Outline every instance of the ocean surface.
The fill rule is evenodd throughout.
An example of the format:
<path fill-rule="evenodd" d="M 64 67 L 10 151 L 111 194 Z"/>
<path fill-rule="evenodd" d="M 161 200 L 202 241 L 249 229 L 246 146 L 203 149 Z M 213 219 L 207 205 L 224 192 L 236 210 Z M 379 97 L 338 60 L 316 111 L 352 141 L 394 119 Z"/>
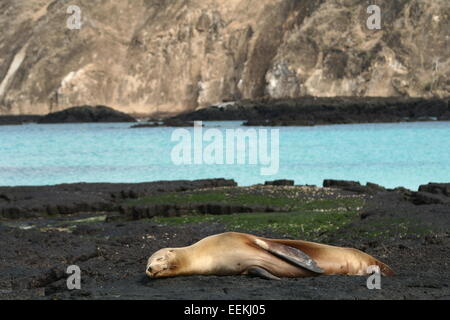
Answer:
<path fill-rule="evenodd" d="M 258 128 L 240 127 L 241 122 L 205 122 L 205 128 L 196 128 L 212 140 L 206 141 L 204 135 L 194 137 L 194 129 L 156 128 L 130 129 L 129 123 L 107 124 L 83 124 L 0 126 L 0 186 L 37 185 L 48 185 L 81 182 L 143 182 L 163 180 L 186 180 L 210 178 L 225 178 L 234 179 L 241 185 L 250 185 L 276 179 L 293 179 L 298 184 L 322 185 L 324 179 L 358 180 L 362 183 L 373 182 L 388 187 L 403 186 L 415 190 L 421 184 L 432 182 L 450 182 L 450 122 L 435 122 L 339 125 L 308 127 Z M 233 163 L 231 147 L 227 146 L 226 131 L 239 128 L 257 133 L 258 145 L 265 145 L 268 149 L 276 151 L 274 139 L 265 144 L 264 129 L 269 139 L 275 130 L 279 130 L 279 153 L 275 152 L 272 160 L 279 158 L 278 169 L 274 175 L 264 176 L 261 169 L 268 166 L 259 152 L 265 148 L 253 149 L 253 154 L 258 150 L 257 164 L 251 164 L 249 158 L 244 159 L 244 164 Z M 188 150 L 180 148 L 180 141 L 171 141 L 175 133 L 186 138 L 189 133 L 192 139 L 192 164 L 174 162 L 173 150 Z M 211 164 L 197 155 L 205 155 L 205 148 L 215 140 L 216 153 L 208 153 L 218 158 L 230 156 L 230 164 Z M 203 142 L 203 148 L 194 149 L 194 140 Z M 236 160 L 241 149 L 233 148 Z M 250 151 L 252 147 L 247 143 L 245 150 Z M 222 142 L 223 154 L 219 152 Z"/>

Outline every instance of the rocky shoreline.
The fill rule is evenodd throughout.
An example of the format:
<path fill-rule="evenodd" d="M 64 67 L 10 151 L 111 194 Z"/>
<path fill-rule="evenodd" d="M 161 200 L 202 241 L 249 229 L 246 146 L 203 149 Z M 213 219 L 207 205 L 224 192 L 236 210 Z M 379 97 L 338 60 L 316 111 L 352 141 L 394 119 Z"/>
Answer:
<path fill-rule="evenodd" d="M 184 181 L 166 181 L 132 184 L 87 183 L 71 184 L 67 184 L 52 186 L 22 187 L 0 187 L 0 218 L 14 219 L 27 218 L 35 218 L 45 216 L 72 214 L 87 212 L 116 212 L 120 211 L 123 200 L 130 199 L 136 199 L 140 197 L 149 196 L 160 193 L 179 192 L 198 189 L 232 186 L 236 186 L 235 182 L 231 180 L 219 179 L 212 179 L 208 180 Z"/>
<path fill-rule="evenodd" d="M 290 180 L 273 181 L 250 187 L 240 187 L 232 180 L 213 179 L 196 181 L 155 182 L 138 184 L 77 184 L 41 187 L 0 187 L 0 242 L 9 244 L 2 247 L 0 258 L 0 299 L 275 299 L 450 299 L 449 279 L 450 209 L 450 184 L 429 183 L 414 191 L 401 188 L 389 189 L 373 184 L 362 185 L 353 181 L 326 180 L 323 187 L 297 186 Z M 366 278 L 332 276 L 303 279 L 284 279 L 280 282 L 244 277 L 184 277 L 151 281 L 144 276 L 143 267 L 148 256 L 161 247 L 188 245 L 206 236 L 231 230 L 245 232 L 276 238 L 296 238 L 358 248 L 382 259 L 392 266 L 398 275 L 382 279 L 382 290 L 368 290 L 365 286 Z M 66 267 L 73 264 L 80 266 L 82 273 L 82 290 L 68 291 L 66 285 Z M 259 229 L 251 229 L 258 224 Z"/>
<path fill-rule="evenodd" d="M 131 204 L 129 200 L 155 196 L 162 194 L 182 192 L 205 189 L 231 187 L 239 188 L 235 180 L 217 179 L 205 179 L 207 180 L 183 181 L 165 181 L 131 184 L 97 183 L 89 183 L 67 184 L 51 186 L 21 187 L 0 187 L 0 219 L 7 219 L 11 220 L 29 218 L 38 218 L 51 216 L 76 214 L 88 212 L 98 212 L 111 213 L 124 219 L 140 219 L 160 216 L 171 217 L 196 213 L 217 215 L 254 212 L 281 212 L 285 211 L 282 207 L 257 205 L 236 205 L 224 203 L 209 202 L 200 204 L 159 203 L 155 204 Z M 373 183 L 362 185 L 358 182 L 327 179 L 323 183 L 323 188 L 331 188 L 362 195 L 375 195 L 381 193 L 393 193 L 400 194 L 407 201 L 416 205 L 450 205 L 450 183 L 430 183 L 419 187 L 418 191 L 414 191 L 401 187 L 393 189 L 388 189 Z M 275 181 L 266 181 L 264 186 L 281 187 L 294 187 L 294 180 L 277 180 Z"/>
<path fill-rule="evenodd" d="M 450 121 L 450 108 L 449 99 L 397 98 L 340 97 L 330 98 L 304 97 L 306 98 L 273 100 L 267 99 L 234 102 L 182 114 L 173 118 L 182 121 L 193 121 L 197 120 L 210 121 L 228 121 L 239 120 L 246 121 L 244 125 L 249 126 L 306 126 L 336 124 L 365 123 L 428 121 Z"/>
<path fill-rule="evenodd" d="M 50 113 L 43 116 L 36 115 L 28 116 L 23 115 L 15 116 L 0 116 L 0 125 L 20 125 L 29 123 L 46 124 L 80 123 L 104 123 L 127 122 L 137 122 L 137 120 L 131 116 L 127 114 L 105 106 L 79 106 L 70 108 L 57 112 Z"/>
<path fill-rule="evenodd" d="M 191 121 L 185 121 L 166 119 L 167 120 L 159 121 L 154 121 L 142 122 L 138 124 L 131 126 L 132 129 L 153 128 L 168 127 L 193 127 L 195 122 Z"/>
<path fill-rule="evenodd" d="M 43 116 L 35 115 L 18 115 L 16 116 L 0 116 L 0 126 L 5 125 L 9 125 L 7 126 L 14 125 L 20 125 L 30 123 L 37 123 L 42 117 Z"/>
<path fill-rule="evenodd" d="M 245 121 L 243 126 L 306 126 L 340 124 L 367 123 L 413 122 L 424 121 L 450 121 L 450 98 L 437 99 L 387 97 L 383 98 L 357 97 L 336 97 L 332 98 L 304 97 L 295 99 L 269 99 L 247 100 L 225 103 L 163 119 L 153 119 L 133 125 L 132 128 L 185 127 L 193 126 L 193 121 Z M 138 122 L 135 118 L 129 115 L 104 106 L 83 106 L 75 107 L 43 116 L 0 116 L 0 125 L 18 125 L 32 122 L 41 124 L 66 123 L 115 122 Z"/>

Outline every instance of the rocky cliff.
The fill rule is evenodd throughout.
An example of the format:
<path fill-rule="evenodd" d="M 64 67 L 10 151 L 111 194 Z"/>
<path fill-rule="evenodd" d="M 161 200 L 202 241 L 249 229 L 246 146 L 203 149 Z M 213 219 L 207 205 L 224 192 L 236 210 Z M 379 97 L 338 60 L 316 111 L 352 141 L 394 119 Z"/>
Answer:
<path fill-rule="evenodd" d="M 450 95 L 450 1 L 446 0 L 141 0 L 82 0 L 72 1 L 56 0 L 1 0 L 0 8 L 0 114 L 43 114 L 82 104 L 108 105 L 125 112 L 149 114 L 192 110 L 221 102 L 262 97 L 285 98 L 306 96 L 385 96 L 440 97 Z M 368 30 L 367 19 L 372 15 L 366 12 L 371 3 L 381 8 L 381 30 Z M 70 30 L 67 26 L 67 19 L 75 17 L 66 12 L 70 4 L 81 8 L 81 29 Z"/>

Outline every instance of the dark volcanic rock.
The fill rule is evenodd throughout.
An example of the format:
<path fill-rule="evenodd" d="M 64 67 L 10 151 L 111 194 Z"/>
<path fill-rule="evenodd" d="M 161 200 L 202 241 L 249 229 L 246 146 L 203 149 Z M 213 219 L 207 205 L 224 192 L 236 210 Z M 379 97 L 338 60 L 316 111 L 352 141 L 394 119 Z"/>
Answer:
<path fill-rule="evenodd" d="M 285 126 L 313 126 L 317 124 L 314 121 L 310 120 L 281 120 L 275 119 L 277 120 L 249 120 L 243 123 L 243 126 L 264 126 L 275 127 L 280 126 L 278 127 Z"/>
<path fill-rule="evenodd" d="M 441 204 L 450 204 L 450 198 L 446 196 L 442 195 L 425 192 L 414 192 L 411 197 L 410 201 L 417 205 Z"/>
<path fill-rule="evenodd" d="M 321 242 L 333 245 L 357 248 L 392 266 L 396 273 L 395 277 L 382 277 L 382 290 L 367 290 L 367 277 L 327 276 L 304 278 L 285 278 L 280 281 L 269 281 L 259 278 L 243 276 L 189 276 L 161 279 L 149 279 L 144 272 L 148 257 L 161 248 L 189 246 L 207 236 L 229 231 L 229 226 L 219 223 L 192 223 L 176 225 L 166 225 L 153 221 L 139 221 L 121 220 L 119 215 L 113 214 L 107 221 L 95 220 L 80 225 L 79 219 L 92 217 L 92 213 L 54 218 L 45 217 L 18 221 L 0 221 L 0 241 L 1 245 L 0 274 L 0 299 L 46 299 L 50 300 L 71 299 L 141 299 L 152 300 L 185 299 L 205 300 L 216 299 L 224 300 L 273 299 L 285 300 L 294 299 L 347 299 L 352 300 L 375 299 L 448 299 L 450 295 L 448 267 L 450 263 L 448 252 L 450 241 L 447 232 L 450 222 L 448 218 L 449 206 L 440 204 L 417 206 L 405 200 L 400 192 L 384 192 L 366 198 L 361 219 L 356 218 L 338 230 L 325 232 Z M 96 185 L 71 185 L 65 187 L 72 192 L 107 192 L 127 196 L 138 194 L 153 187 L 147 185 Z M 161 190 L 181 190 L 191 187 L 204 185 L 225 184 L 227 180 L 212 180 L 199 182 L 158 183 Z M 68 290 L 66 269 L 71 264 L 77 264 L 82 272 L 82 290 Z M 281 239 L 293 239 L 274 230 L 257 230 L 239 229 L 238 232 L 248 232 L 263 237 Z M 218 213 L 225 212 L 226 207 L 207 204 L 203 208 Z M 1 194 L 17 199 L 21 197 L 17 192 L 0 190 Z M 72 232 L 47 227 L 75 226 Z M 273 194 L 272 188 L 262 188 L 269 195 Z M 343 194 L 333 193 L 333 199 L 340 199 Z M 318 190 L 310 190 L 306 196 L 312 196 Z M 408 234 L 403 234 L 403 226 L 408 226 Z M 412 231 L 416 224 L 421 228 L 416 231 Z M 428 228 L 432 233 L 422 233 Z M 35 226 L 28 229 L 22 226 Z"/>
<path fill-rule="evenodd" d="M 169 127 L 192 127 L 194 126 L 194 122 L 192 121 L 185 121 L 174 119 L 168 119 L 164 121 L 163 122 L 162 126 Z"/>
<path fill-rule="evenodd" d="M 165 204 L 157 204 L 136 206 L 131 208 L 126 209 L 122 208 L 122 215 L 128 219 L 133 220 L 137 220 L 158 217 L 173 217 L 204 214 L 205 215 L 228 215 L 240 213 L 280 212 L 284 212 L 287 209 L 278 207 L 266 206 L 257 206 L 233 205 L 222 203 L 188 204 L 190 205 L 178 205 L 167 203 Z"/>
<path fill-rule="evenodd" d="M 207 188 L 237 186 L 235 180 L 215 179 L 205 179 L 207 180 L 185 181 L 164 181 L 132 184 L 84 183 L 52 186 L 30 187 L 0 187 L 0 218 L 16 219 L 20 218 L 62 215 L 84 212 L 114 212 L 120 210 L 120 202 L 126 199 L 133 199 L 163 192 L 171 192 L 186 191 Z"/>
<path fill-rule="evenodd" d="M 134 125 L 129 128 L 133 129 L 148 128 L 156 128 L 161 127 L 161 124 L 157 123 L 140 123 L 135 125 Z"/>
<path fill-rule="evenodd" d="M 428 183 L 430 184 L 420 186 L 419 189 L 420 192 L 426 192 L 436 194 L 444 195 L 448 197 L 450 197 L 450 183 Z"/>
<path fill-rule="evenodd" d="M 41 118 L 37 123 L 44 124 L 69 123 L 83 123 L 100 122 L 104 123 L 125 122 L 136 122 L 136 119 L 126 114 L 105 106 L 82 106 L 80 107 L 75 107 L 64 110 L 59 112 L 51 113 Z"/>
<path fill-rule="evenodd" d="M 280 282 L 245 276 L 187 276 L 154 280 L 147 278 L 144 272 L 148 257 L 160 248 L 188 246 L 207 236 L 229 231 L 227 226 L 219 223 L 203 223 L 172 225 L 165 225 L 151 221 L 92 222 L 87 225 L 78 225 L 73 232 L 49 231 L 43 232 L 39 228 L 25 229 L 0 224 L 0 243 L 8 243 L 1 248 L 0 271 L 0 299 L 145 299 L 149 300 L 188 299 L 204 300 L 219 299 L 223 300 L 274 299 L 286 300 L 293 299 L 349 299 L 353 300 L 376 299 L 446 299 L 450 298 L 448 267 L 450 260 L 448 250 L 450 237 L 436 233 L 424 235 L 414 233 L 407 237 L 395 232 L 387 236 L 383 233 L 375 237 L 366 234 L 387 230 L 395 231 L 397 218 L 411 222 L 418 220 L 421 226 L 431 226 L 438 231 L 449 227 L 448 206 L 440 205 L 416 206 L 406 201 L 396 191 L 377 194 L 366 202 L 367 214 L 364 219 L 358 219 L 336 231 L 328 231 L 324 243 L 340 246 L 357 248 L 392 266 L 396 273 L 395 277 L 382 277 L 382 290 L 367 290 L 367 277 L 327 276 L 304 278 L 284 278 Z M 82 290 L 68 290 L 66 283 L 67 278 L 66 269 L 71 264 L 77 264 L 82 271 Z M 244 230 L 239 231 L 252 233 L 262 237 L 281 239 L 293 239 L 272 230 Z M 31 224 L 46 226 L 53 223 L 46 218 L 27 220 Z M 68 223 L 77 217 L 60 217 Z"/>
<path fill-rule="evenodd" d="M 448 120 L 450 111 L 448 99 L 398 98 L 341 97 L 327 98 L 306 97 L 294 99 L 274 100 L 264 99 L 249 101 L 241 101 L 225 107 L 212 107 L 183 114 L 173 118 L 186 121 L 202 120 L 206 121 L 237 120 L 244 120 L 246 126 L 305 126 L 335 124 L 395 122 Z"/>
<path fill-rule="evenodd" d="M 369 190 L 370 189 L 375 192 L 384 192 L 386 191 L 386 187 L 385 189 L 384 187 L 377 184 L 372 183 L 368 182 L 367 184 L 366 182 L 366 186 Z"/>
<path fill-rule="evenodd" d="M 377 184 L 372 183 L 368 182 L 365 186 L 361 185 L 360 182 L 353 181 L 339 180 L 335 180 L 329 179 L 323 181 L 323 187 L 336 188 L 344 190 L 358 193 L 373 194 L 380 192 L 385 192 L 386 190 L 385 188 Z"/>
<path fill-rule="evenodd" d="M 323 181 L 323 187 L 338 188 L 357 187 L 361 186 L 361 184 L 360 183 L 355 181 L 337 180 L 328 179 Z"/>
<path fill-rule="evenodd" d="M 293 186 L 295 185 L 295 181 L 293 180 L 276 180 L 274 181 L 267 181 L 266 180 L 265 185 L 278 186 Z"/>
<path fill-rule="evenodd" d="M 0 116 L 0 125 L 20 125 L 28 123 L 33 123 L 38 122 L 41 118 L 43 116 L 33 115 L 22 115 L 18 116 Z"/>
<path fill-rule="evenodd" d="M 161 122 L 154 122 L 142 123 L 135 125 L 131 127 L 132 129 L 147 128 L 168 127 L 191 127 L 195 126 L 193 121 L 186 121 L 174 119 L 168 119 Z"/>

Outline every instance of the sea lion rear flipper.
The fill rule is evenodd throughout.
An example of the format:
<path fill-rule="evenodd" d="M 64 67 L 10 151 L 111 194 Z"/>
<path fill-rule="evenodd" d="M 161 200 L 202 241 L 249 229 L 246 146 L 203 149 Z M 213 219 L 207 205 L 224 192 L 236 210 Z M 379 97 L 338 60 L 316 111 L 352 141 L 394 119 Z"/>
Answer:
<path fill-rule="evenodd" d="M 268 271 L 267 270 L 260 267 L 255 266 L 248 269 L 247 272 L 250 275 L 261 277 L 261 278 L 269 280 L 281 280 L 281 279 L 272 274 Z"/>
<path fill-rule="evenodd" d="M 294 265 L 308 270 L 316 273 L 321 274 L 325 271 L 321 269 L 314 260 L 310 258 L 307 254 L 300 250 L 296 248 L 278 243 L 270 240 L 255 239 L 255 243 L 261 248 L 265 250 L 279 258 Z"/>

